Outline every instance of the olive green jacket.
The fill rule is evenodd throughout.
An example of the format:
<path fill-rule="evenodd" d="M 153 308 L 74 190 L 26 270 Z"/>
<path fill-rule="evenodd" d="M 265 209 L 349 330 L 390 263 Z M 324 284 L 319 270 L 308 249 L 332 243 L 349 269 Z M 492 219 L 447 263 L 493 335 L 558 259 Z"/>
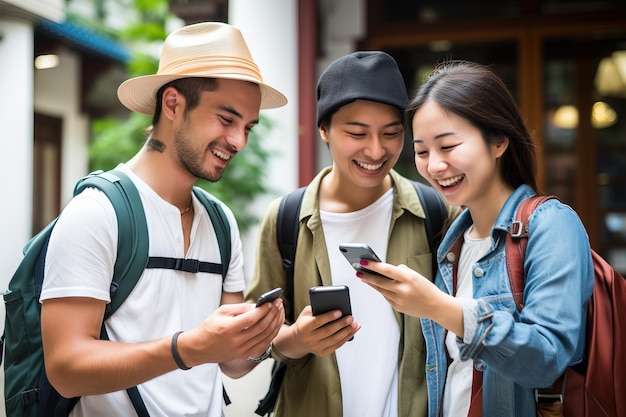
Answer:
<path fill-rule="evenodd" d="M 311 354 L 297 360 L 286 358 L 275 350 L 272 356 L 277 360 L 287 362 L 287 368 L 275 409 L 274 417 L 341 417 L 343 409 L 339 373 L 335 353 L 321 358 Z M 318 174 L 305 190 L 300 213 L 300 228 L 298 237 L 294 276 L 294 300 L 289 300 L 283 297 L 286 317 L 298 317 L 303 308 L 309 305 L 309 287 L 321 285 L 332 285 L 329 261 L 319 212 L 318 193 L 322 177 L 329 172 L 328 168 Z M 394 197 L 386 262 L 394 264 L 405 264 L 432 279 L 432 260 L 424 226 L 424 213 L 413 185 L 394 171 L 390 172 L 394 186 Z M 395 312 L 401 332 L 398 354 L 399 379 L 398 403 L 398 417 L 427 416 L 427 395 L 425 375 L 425 345 L 419 319 Z M 262 294 L 276 287 L 285 288 L 285 275 L 282 265 L 282 259 L 277 245 L 276 228 L 277 213 L 280 199 L 276 199 L 268 208 L 261 222 L 254 275 L 246 297 L 252 303 Z M 455 216 L 460 212 L 457 207 L 448 207 L 448 212 Z M 370 360 L 386 360 L 384 356 Z"/>

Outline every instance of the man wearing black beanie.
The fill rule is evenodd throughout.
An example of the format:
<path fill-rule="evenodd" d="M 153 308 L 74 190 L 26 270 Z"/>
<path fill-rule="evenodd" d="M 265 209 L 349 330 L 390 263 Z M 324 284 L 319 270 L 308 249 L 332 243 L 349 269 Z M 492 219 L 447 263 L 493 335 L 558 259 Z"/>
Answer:
<path fill-rule="evenodd" d="M 392 169 L 400 157 L 404 141 L 404 111 L 407 104 L 406 87 L 395 60 L 383 51 L 360 51 L 342 57 L 330 64 L 320 77 L 317 87 L 317 122 L 321 139 L 328 144 L 333 161 L 332 166 L 322 170 L 308 186 L 304 194 L 300 211 L 292 299 L 284 299 L 287 321 L 273 342 L 273 358 L 288 364 L 273 416 L 324 417 L 405 417 L 426 415 L 425 347 L 419 319 L 396 313 L 382 296 L 357 278 L 351 264 L 345 260 L 337 246 L 345 241 L 368 244 L 385 262 L 408 265 L 428 277 L 432 275 L 431 255 L 424 227 L 424 212 L 413 185 Z M 277 242 L 276 227 L 279 199 L 270 205 L 261 223 L 255 272 L 247 297 L 248 301 L 273 288 L 288 286 Z M 352 315 L 341 317 L 339 310 L 313 316 L 309 303 L 309 287 L 343 285 L 349 287 Z M 447 207 L 449 216 L 457 215 L 458 208 Z"/>

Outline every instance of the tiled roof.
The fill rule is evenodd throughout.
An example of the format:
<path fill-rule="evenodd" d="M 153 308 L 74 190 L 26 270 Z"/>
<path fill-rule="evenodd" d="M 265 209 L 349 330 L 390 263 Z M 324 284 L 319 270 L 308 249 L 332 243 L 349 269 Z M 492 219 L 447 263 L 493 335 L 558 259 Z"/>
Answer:
<path fill-rule="evenodd" d="M 93 30 L 75 23 L 67 22 L 59 23 L 41 20 L 37 24 L 37 28 L 48 34 L 61 40 L 65 40 L 78 47 L 121 62 L 126 62 L 131 56 L 122 45 L 115 41 Z"/>

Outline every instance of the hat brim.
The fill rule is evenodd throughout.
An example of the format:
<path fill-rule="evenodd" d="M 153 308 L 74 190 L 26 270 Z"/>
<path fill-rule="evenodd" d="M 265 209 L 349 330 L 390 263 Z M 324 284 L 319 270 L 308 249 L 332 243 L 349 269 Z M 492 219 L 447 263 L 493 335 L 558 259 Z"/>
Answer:
<path fill-rule="evenodd" d="M 124 106 L 133 111 L 151 116 L 154 116 L 156 101 L 156 93 L 162 86 L 177 79 L 193 77 L 201 77 L 221 79 L 229 79 L 247 81 L 259 85 L 261 93 L 261 100 L 260 109 L 269 109 L 281 107 L 287 104 L 287 98 L 277 90 L 251 77 L 247 77 L 240 74 L 212 76 L 187 74 L 183 75 L 166 74 L 158 75 L 159 74 L 136 77 L 125 81 L 118 88 L 117 92 L 119 100 Z"/>

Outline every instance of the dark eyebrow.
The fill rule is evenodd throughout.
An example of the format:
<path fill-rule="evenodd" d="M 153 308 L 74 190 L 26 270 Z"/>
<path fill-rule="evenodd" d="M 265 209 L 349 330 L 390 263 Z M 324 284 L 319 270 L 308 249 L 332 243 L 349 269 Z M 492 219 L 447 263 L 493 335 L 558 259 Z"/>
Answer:
<path fill-rule="evenodd" d="M 434 139 L 437 140 L 442 138 L 446 136 L 450 136 L 456 134 L 453 132 L 444 132 L 446 133 L 442 133 L 435 136 Z M 424 141 L 420 139 L 419 139 L 414 139 L 413 138 L 412 143 L 420 143 Z"/>
<path fill-rule="evenodd" d="M 392 127 L 398 126 L 403 127 L 403 125 L 402 121 L 398 120 L 393 122 L 392 122 L 384 126 L 383 127 L 383 128 Z"/>
<path fill-rule="evenodd" d="M 349 125 L 363 127 L 367 128 L 371 127 L 368 124 L 360 122 L 354 121 L 350 122 L 346 122 L 346 125 Z M 387 124 L 382 127 L 384 128 L 393 127 L 398 125 L 402 126 L 402 122 L 398 120 Z"/>
<path fill-rule="evenodd" d="M 239 119 L 243 120 L 243 116 L 238 111 L 231 107 L 225 105 L 222 105 L 218 106 L 221 110 L 226 112 Z M 258 119 L 254 119 L 247 123 L 249 124 L 256 125 L 260 122 L 259 121 Z"/>

